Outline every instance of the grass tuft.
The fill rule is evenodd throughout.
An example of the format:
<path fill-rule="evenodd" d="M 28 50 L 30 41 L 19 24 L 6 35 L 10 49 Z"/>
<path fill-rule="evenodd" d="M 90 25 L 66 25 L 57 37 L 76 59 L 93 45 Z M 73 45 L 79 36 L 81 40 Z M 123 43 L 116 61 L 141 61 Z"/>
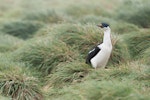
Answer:
<path fill-rule="evenodd" d="M 28 42 L 28 45 L 26 45 L 20 49 L 19 50 L 16 57 L 19 61 L 23 61 L 24 62 L 31 65 L 32 67 L 37 69 L 45 75 L 49 74 L 53 68 L 54 67 L 58 65 L 59 63 L 64 62 L 69 62 L 75 59 L 76 59 L 77 55 L 75 51 L 74 53 L 73 50 L 63 42 L 56 39 L 54 39 L 47 37 L 39 40 L 39 38 L 35 39 L 32 40 Z"/>
<path fill-rule="evenodd" d="M 149 31 L 142 30 L 144 31 L 136 32 L 132 32 L 128 34 L 125 36 L 126 40 L 129 50 L 129 51 L 131 55 L 131 57 L 136 58 L 140 58 L 139 54 L 140 56 L 144 51 L 150 47 L 150 43 L 149 42 L 150 38 Z"/>
<path fill-rule="evenodd" d="M 4 52 L 13 51 L 20 47 L 20 46 L 23 42 L 23 40 L 17 38 L 10 35 L 5 34 L 4 36 L 4 34 L 0 34 L 0 52 Z"/>
<path fill-rule="evenodd" d="M 130 23 L 124 22 L 116 22 L 118 23 L 113 23 L 113 24 L 112 28 L 115 33 L 121 34 L 125 34 L 136 31 L 140 31 L 139 30 L 138 26 L 135 25 Z"/>
<path fill-rule="evenodd" d="M 62 89 L 58 91 L 50 91 L 49 95 L 54 95 L 52 96 L 48 96 L 52 99 L 61 99 L 66 98 L 64 99 L 69 100 L 71 98 L 75 100 L 99 100 L 97 99 L 106 100 L 119 99 L 134 99 L 136 100 L 140 98 L 141 99 L 148 99 L 148 97 L 140 95 L 138 92 L 134 91 L 134 85 L 130 83 L 125 81 L 126 82 L 121 82 L 115 81 L 117 82 L 107 81 L 102 81 L 89 80 L 77 85 L 75 85 L 71 87 L 65 87 Z M 127 84 L 124 84 L 125 83 Z"/>
<path fill-rule="evenodd" d="M 80 61 L 74 61 L 76 62 L 64 63 L 60 64 L 54 69 L 56 70 L 53 70 L 51 74 L 47 77 L 47 81 L 50 87 L 51 86 L 58 87 L 62 87 L 68 84 L 69 84 L 73 83 L 71 84 L 82 82 L 82 80 L 88 73 L 90 68 L 84 63 L 78 62 Z"/>
<path fill-rule="evenodd" d="M 5 96 L 11 97 L 12 99 L 19 100 L 24 100 L 28 99 L 32 100 L 30 99 L 42 100 L 43 97 L 41 92 L 40 92 L 38 84 L 37 85 L 38 81 L 37 78 L 36 78 L 32 76 L 31 75 L 30 69 L 29 71 L 28 69 L 24 67 L 24 64 L 12 62 L 9 58 L 9 56 L 5 55 L 6 56 L 2 55 L 0 56 L 4 58 L 1 58 L 0 60 L 1 64 L 0 62 L 0 90 L 1 94 L 3 94 Z"/>
<path fill-rule="evenodd" d="M 22 39 L 27 39 L 32 37 L 34 33 L 35 34 L 42 26 L 42 24 L 35 22 L 24 21 L 20 20 L 19 22 L 19 20 L 17 21 L 6 22 L 1 25 L 1 30 L 2 32 L 10 35 L 15 36 Z"/>
<path fill-rule="evenodd" d="M 42 96 L 39 92 L 35 83 L 36 83 L 35 79 L 32 77 L 28 77 L 24 75 L 16 75 L 16 73 L 7 74 L 3 73 L 1 73 L 0 76 L 0 85 L 1 93 L 2 93 L 7 96 L 9 96 L 17 100 L 33 99 L 40 100 L 41 100 Z"/>

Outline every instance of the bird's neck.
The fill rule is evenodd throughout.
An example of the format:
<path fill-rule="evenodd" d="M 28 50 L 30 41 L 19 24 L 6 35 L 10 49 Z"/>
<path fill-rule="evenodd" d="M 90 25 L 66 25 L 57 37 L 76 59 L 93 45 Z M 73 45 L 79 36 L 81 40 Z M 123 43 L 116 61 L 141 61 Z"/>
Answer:
<path fill-rule="evenodd" d="M 111 29 L 109 27 L 105 30 L 104 31 L 103 43 L 107 45 L 112 46 L 111 39 Z"/>

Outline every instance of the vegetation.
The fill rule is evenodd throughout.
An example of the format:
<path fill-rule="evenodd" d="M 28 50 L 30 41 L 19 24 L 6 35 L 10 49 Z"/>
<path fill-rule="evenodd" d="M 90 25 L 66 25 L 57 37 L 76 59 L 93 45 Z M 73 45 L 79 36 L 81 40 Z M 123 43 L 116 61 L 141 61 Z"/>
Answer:
<path fill-rule="evenodd" d="M 77 2 L 76 0 L 70 0 L 66 2 L 62 0 L 53 0 L 49 1 L 37 0 L 0 0 L 0 54 L 0 99 L 5 100 L 71 100 L 126 100 L 150 100 L 150 41 L 150 25 L 149 21 L 150 21 L 149 14 L 150 10 L 148 5 L 150 4 L 149 0 L 106 0 L 108 1 L 100 0 L 89 1 L 81 0 Z M 85 59 L 89 50 L 97 44 L 101 43 L 103 38 L 103 31 L 95 26 L 101 22 L 105 22 L 109 23 L 112 31 L 111 35 L 113 47 L 113 50 L 106 69 L 94 69 L 89 65 L 85 64 Z"/>
<path fill-rule="evenodd" d="M 9 22 L 3 23 L 1 30 L 3 33 L 12 35 L 13 36 L 20 37 L 18 38 L 26 39 L 30 37 L 32 37 L 33 34 L 37 31 L 38 31 L 38 30 L 41 26 L 41 24 L 32 22 L 19 21 L 15 21 L 13 22 Z"/>

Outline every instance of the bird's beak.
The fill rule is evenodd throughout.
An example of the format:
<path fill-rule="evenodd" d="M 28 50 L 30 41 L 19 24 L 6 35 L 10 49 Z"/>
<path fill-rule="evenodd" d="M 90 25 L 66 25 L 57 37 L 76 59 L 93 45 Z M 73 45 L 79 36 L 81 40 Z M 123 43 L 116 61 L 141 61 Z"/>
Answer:
<path fill-rule="evenodd" d="M 97 27 L 103 28 L 102 24 L 98 24 Z"/>

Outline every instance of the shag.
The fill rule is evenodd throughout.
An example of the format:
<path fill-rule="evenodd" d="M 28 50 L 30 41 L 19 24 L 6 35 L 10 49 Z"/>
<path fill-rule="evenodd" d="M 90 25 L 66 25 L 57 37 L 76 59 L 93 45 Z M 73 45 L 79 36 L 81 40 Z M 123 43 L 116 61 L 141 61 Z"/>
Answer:
<path fill-rule="evenodd" d="M 103 43 L 100 44 L 95 47 L 91 50 L 89 52 L 87 56 L 86 61 L 87 64 L 91 64 L 93 68 L 94 66 L 95 70 L 97 68 L 105 68 L 106 65 L 110 57 L 112 50 L 111 35 L 111 30 L 108 24 L 106 23 L 102 23 L 98 25 L 97 26 L 101 28 L 102 28 L 104 32 Z"/>

